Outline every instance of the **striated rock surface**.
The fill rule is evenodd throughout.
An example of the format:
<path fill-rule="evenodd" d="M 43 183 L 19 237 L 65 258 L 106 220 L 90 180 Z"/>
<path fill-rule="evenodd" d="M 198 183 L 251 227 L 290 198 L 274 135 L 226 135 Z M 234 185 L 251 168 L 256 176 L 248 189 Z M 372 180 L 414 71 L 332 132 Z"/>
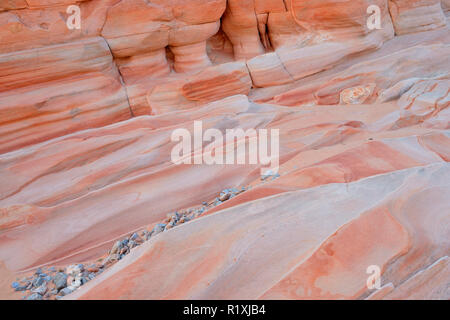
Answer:
<path fill-rule="evenodd" d="M 391 39 L 394 34 L 392 24 L 385 1 L 379 1 L 381 29 L 370 30 L 366 22 L 368 17 L 366 10 L 371 3 L 367 1 L 308 1 L 292 0 L 293 17 L 297 23 L 304 28 L 303 35 L 308 39 L 303 42 L 278 49 L 274 52 L 259 56 L 249 60 L 248 66 L 256 87 L 265 87 L 285 84 L 331 68 L 350 55 L 363 51 L 376 49 L 382 45 L 384 41 Z M 333 52 L 332 56 L 328 52 Z"/>
<path fill-rule="evenodd" d="M 450 299 L 449 284 L 450 226 L 450 52 L 449 1 L 445 0 L 227 0 L 15 0 L 0 2 L 0 248 L 0 299 L 351 299 Z M 273 168 L 261 160 L 252 163 L 254 148 L 241 164 L 206 163 L 218 155 L 240 159 L 243 143 L 255 141 L 252 132 L 278 132 L 279 154 L 271 146 Z M 173 138 L 179 133 L 202 139 L 189 142 L 181 164 L 172 160 L 180 143 Z M 68 29 L 69 5 L 80 7 L 81 28 Z M 380 271 L 380 287 L 368 286 L 372 268 Z M 242 131 L 232 140 L 219 141 L 230 129 Z"/>
<path fill-rule="evenodd" d="M 119 73 L 106 43 L 102 38 L 94 37 L 65 44 L 55 45 L 10 53 L 0 54 L 0 152 L 5 152 L 84 129 L 101 126 L 130 118 L 131 114 L 126 93 L 121 83 Z"/>
<path fill-rule="evenodd" d="M 435 0 L 389 0 L 389 8 L 395 28 L 396 34 L 401 34 L 425 31 L 442 27 L 447 25 L 446 18 L 442 9 L 447 5 L 445 1 Z"/>
<path fill-rule="evenodd" d="M 191 108 L 197 105 L 201 105 L 227 97 L 238 94 L 248 94 L 252 86 L 252 82 L 248 70 L 244 62 L 231 62 L 207 68 L 197 74 L 177 80 L 159 85 L 147 93 L 147 103 L 151 109 L 153 114 L 160 114 L 172 111 Z"/>

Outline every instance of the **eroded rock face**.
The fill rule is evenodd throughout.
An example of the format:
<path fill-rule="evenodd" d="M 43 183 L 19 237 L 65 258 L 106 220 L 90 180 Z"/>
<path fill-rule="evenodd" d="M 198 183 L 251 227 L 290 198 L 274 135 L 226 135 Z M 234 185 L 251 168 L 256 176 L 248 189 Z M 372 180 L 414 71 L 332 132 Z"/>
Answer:
<path fill-rule="evenodd" d="M 0 55 L 0 152 L 5 152 L 60 136 L 68 134 L 81 130 L 101 126 L 130 118 L 131 114 L 126 93 L 108 47 L 104 39 L 99 37 L 95 37 L 62 44 L 37 48 L 4 54 Z"/>
<path fill-rule="evenodd" d="M 442 6 L 448 6 L 444 1 L 441 7 L 441 0 L 389 0 L 389 9 L 391 13 L 395 28 L 396 34 L 403 34 L 424 31 L 435 29 L 447 25 L 446 18 L 442 10 Z"/>
<path fill-rule="evenodd" d="M 70 30 L 67 26 L 66 22 L 69 16 L 67 12 L 67 7 L 71 4 L 77 3 L 74 1 L 60 1 L 27 1 L 28 6 L 16 6 L 0 14 L 0 37 L 2 40 L 0 48 L 0 53 L 11 52 L 29 49 L 78 40 L 82 38 L 99 36 L 105 21 L 106 13 L 109 7 L 121 0 L 90 0 L 79 3 L 82 14 L 82 29 L 78 29 Z M 11 4 L 11 0 L 6 2 Z"/>
<path fill-rule="evenodd" d="M 387 57 L 366 61 L 360 64 L 354 65 L 325 84 L 317 91 L 316 95 L 318 104 L 335 104 L 339 102 L 339 92 L 362 83 L 367 84 L 374 83 L 374 87 L 368 97 L 376 98 L 379 91 L 393 87 L 399 82 L 405 79 L 420 77 L 429 78 L 449 78 L 449 69 L 441 67 L 444 64 L 450 63 L 448 56 L 450 52 L 450 47 L 448 44 L 442 45 L 437 45 L 412 47 L 398 52 Z"/>
<path fill-rule="evenodd" d="M 372 1 L 306 1 L 294 0 L 291 7 L 294 19 L 304 30 L 301 36 L 306 38 L 305 42 L 292 46 L 286 46 L 274 52 L 256 57 L 249 61 L 248 65 L 256 86 L 265 87 L 289 83 L 313 74 L 332 68 L 349 55 L 380 47 L 384 41 L 391 39 L 394 34 L 392 24 L 385 1 L 379 1 L 381 29 L 369 30 L 367 24 L 367 8 L 372 5 Z M 334 55 L 328 55 L 331 51 Z"/>
<path fill-rule="evenodd" d="M 449 299 L 450 139 L 450 30 L 447 22 L 450 6 L 448 0 L 113 0 L 16 0 L 0 2 L 0 269 L 0 298 L 54 299 L 170 299 Z M 172 153 L 177 142 L 171 137 L 177 128 L 195 136 L 194 121 L 201 121 L 203 130 L 250 129 L 279 130 L 279 171 L 262 174 L 262 163 L 225 165 L 173 164 Z M 367 267 L 376 265 L 381 271 L 381 288 L 367 288 Z M 192 149 L 188 156 L 205 158 L 208 150 L 217 150 L 216 141 L 206 140 Z M 80 6 L 81 29 L 68 29 L 68 5 Z M 40 266 L 55 266 L 55 278 L 40 277 Z M 36 277 L 10 286 L 19 275 Z M 239 152 L 234 144 L 226 153 Z"/>
<path fill-rule="evenodd" d="M 237 94 L 249 94 L 252 86 L 252 82 L 248 70 L 244 62 L 233 62 L 210 67 L 197 74 L 178 80 L 157 86 L 147 94 L 147 101 L 154 114 L 160 114 L 171 111 L 175 106 L 178 110 L 190 108 L 196 105 L 201 105 Z"/>
<path fill-rule="evenodd" d="M 102 34 L 108 42 L 115 57 L 122 58 L 149 52 L 163 50 L 168 46 L 174 54 L 174 69 L 178 72 L 183 72 L 208 66 L 210 62 L 206 54 L 206 40 L 216 34 L 220 26 L 219 20 L 225 8 L 226 0 L 201 0 L 181 1 L 177 0 L 165 1 L 124 0 L 109 9 Z"/>
<path fill-rule="evenodd" d="M 450 12 L 450 1 L 448 0 L 442 0 L 442 8 L 446 16 L 448 16 Z"/>

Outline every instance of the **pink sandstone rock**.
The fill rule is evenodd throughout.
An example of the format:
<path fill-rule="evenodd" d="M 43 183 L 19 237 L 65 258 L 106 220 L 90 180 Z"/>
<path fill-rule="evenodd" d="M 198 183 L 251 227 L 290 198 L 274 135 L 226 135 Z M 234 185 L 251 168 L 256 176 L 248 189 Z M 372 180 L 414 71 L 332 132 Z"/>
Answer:
<path fill-rule="evenodd" d="M 36 143 L 84 129 L 101 126 L 130 118 L 131 114 L 125 91 L 121 84 L 118 72 L 106 43 L 103 38 L 90 38 L 65 44 L 44 47 L 0 55 L 0 153 L 15 150 L 24 146 Z"/>
<path fill-rule="evenodd" d="M 447 17 L 448 15 L 449 17 L 450 11 L 450 1 L 448 0 L 442 0 L 442 8 L 443 10 Z"/>
<path fill-rule="evenodd" d="M 153 114 L 160 114 L 177 110 L 192 108 L 198 106 L 230 96 L 240 94 L 249 94 L 252 85 L 252 81 L 244 62 L 234 62 L 210 67 L 194 75 L 157 86 L 147 93 L 147 102 Z"/>
<path fill-rule="evenodd" d="M 102 34 L 107 40 L 115 57 L 127 57 L 170 47 L 175 57 L 174 69 L 178 72 L 183 72 L 208 66 L 210 63 L 205 50 L 206 40 L 218 31 L 220 17 L 225 9 L 225 0 L 195 0 L 185 1 L 173 0 L 169 2 L 156 0 L 149 1 L 137 0 L 123 0 L 111 8 L 108 12 L 105 24 L 102 30 Z M 131 20 L 135 22 L 132 24 L 127 22 Z"/>
<path fill-rule="evenodd" d="M 80 287 L 64 299 L 449 299 L 450 125 L 449 0 L 113 0 L 0 0 L 0 221 L 0 299 L 18 299 L 32 292 L 14 292 L 10 283 L 31 274 L 39 267 L 54 266 L 62 269 L 80 263 L 88 265 L 109 261 L 106 270 L 84 285 L 74 274 L 68 283 Z M 262 163 L 225 165 L 175 164 L 172 158 L 174 129 L 184 129 L 194 136 L 194 121 L 201 121 L 203 129 L 254 129 L 279 130 L 279 175 L 262 176 Z M 168 223 L 140 246 L 110 250 L 114 243 L 142 230 L 151 230 L 160 223 Z M 216 141 L 203 141 L 184 156 L 199 159 L 222 146 Z M 68 5 L 80 6 L 82 29 L 67 29 Z M 369 266 L 377 266 L 381 272 L 380 289 L 367 287 Z M 381 29 L 368 28 L 371 4 L 380 7 Z M 193 220 L 176 223 L 175 213 L 191 210 L 197 212 Z M 232 196 L 220 194 L 223 189 L 248 187 Z M 226 141 L 227 155 L 239 152 L 234 142 Z"/>
<path fill-rule="evenodd" d="M 354 1 L 339 1 L 338 6 L 334 0 L 326 2 L 320 1 L 293 1 L 292 3 L 295 21 L 311 34 L 312 40 L 308 43 L 299 44 L 295 47 L 285 47 L 270 53 L 256 57 L 248 61 L 248 66 L 254 82 L 257 87 L 264 87 L 285 84 L 330 68 L 334 66 L 347 56 L 359 52 L 379 48 L 385 40 L 393 38 L 393 29 L 386 5 L 379 1 L 382 8 L 382 20 L 383 28 L 379 30 L 368 30 L 366 23 L 367 16 L 366 10 L 368 5 L 368 1 L 358 1 L 357 6 Z M 330 5 L 337 7 L 333 11 L 327 10 Z M 325 22 L 330 20 L 335 21 L 334 25 Z M 333 55 L 326 54 L 333 51 Z M 271 76 L 266 77 L 267 73 Z"/>
<path fill-rule="evenodd" d="M 82 38 L 99 36 L 105 20 L 107 9 L 114 3 L 121 0 L 93 0 L 85 1 L 80 3 L 80 8 L 82 15 L 82 29 L 69 30 L 66 25 L 66 21 L 69 16 L 66 11 L 69 4 L 77 2 L 70 0 L 68 1 L 52 1 L 51 6 L 47 7 L 48 4 L 38 1 L 30 2 L 30 8 L 22 10 L 13 10 L 0 13 L 0 37 L 2 41 L 0 48 L 0 53 L 11 52 L 40 47 L 71 41 L 75 41 Z M 35 5 L 40 3 L 40 7 Z"/>
<path fill-rule="evenodd" d="M 449 45 L 436 44 L 436 45 L 421 47 L 423 46 L 409 48 L 379 59 L 376 59 L 355 65 L 341 73 L 323 85 L 315 94 L 317 103 L 320 104 L 333 104 L 339 102 L 339 93 L 343 90 L 362 83 L 366 85 L 373 82 L 376 86 L 373 91 L 372 99 L 375 99 L 379 91 L 393 86 L 403 80 L 420 76 L 428 78 L 444 78 L 448 77 L 450 70 L 441 66 L 449 64 L 447 53 L 450 49 Z M 414 65 L 414 68 L 409 67 Z"/>
<path fill-rule="evenodd" d="M 389 0 L 389 8 L 395 28 L 396 34 L 401 34 L 425 31 L 445 26 L 447 23 L 444 13 L 441 6 L 441 0 Z"/>
<path fill-rule="evenodd" d="M 268 297 L 279 286 L 285 290 L 292 288 L 300 295 L 319 298 L 356 297 L 365 291 L 366 266 L 373 263 L 386 264 L 397 255 L 403 254 L 408 248 L 408 233 L 393 217 L 403 212 L 400 206 L 395 205 L 397 195 L 412 205 L 433 199 L 421 196 L 429 186 L 431 176 L 436 186 L 444 187 L 448 172 L 448 165 L 438 165 L 422 169 L 416 168 L 399 172 L 393 175 L 383 175 L 357 182 L 354 187 L 351 183 L 345 196 L 338 190 L 345 185 L 332 185 L 299 191 L 252 202 L 212 215 L 162 234 L 143 246 L 95 280 L 79 290 L 72 298 L 130 299 L 142 297 L 151 298 L 229 298 L 251 299 Z M 382 233 L 387 245 L 367 246 L 360 242 L 362 249 L 354 251 L 356 262 L 349 257 L 352 253 L 345 249 L 349 242 L 354 244 L 359 235 L 349 228 L 354 226 L 361 234 L 361 240 L 370 241 L 361 227 L 366 226 L 379 242 L 378 231 Z M 376 186 L 387 178 L 392 189 L 402 184 L 402 188 L 392 195 L 387 187 L 381 194 Z M 329 279 L 321 277 L 320 269 L 312 264 L 311 259 L 327 259 L 331 262 L 322 261 L 321 265 L 327 269 L 322 272 L 329 275 Z M 165 269 L 159 265 L 171 266 L 172 281 L 163 275 Z M 295 267 L 297 281 L 288 279 L 288 272 Z M 324 199 L 331 196 L 335 199 L 332 210 Z M 343 249 L 342 261 L 334 252 L 339 248 Z M 306 275 L 317 276 L 316 281 L 307 281 Z M 352 210 L 347 210 L 349 198 L 353 201 Z M 377 229 L 369 228 L 370 223 L 377 225 Z M 417 197 L 410 194 L 416 189 Z M 369 196 L 363 190 L 372 191 Z M 192 235 L 186 242 L 186 234 Z M 307 201 L 309 206 L 300 206 Z M 206 242 L 212 246 L 202 246 Z M 311 295 L 317 290 L 317 296 Z M 285 276 L 288 288 L 284 283 Z"/>

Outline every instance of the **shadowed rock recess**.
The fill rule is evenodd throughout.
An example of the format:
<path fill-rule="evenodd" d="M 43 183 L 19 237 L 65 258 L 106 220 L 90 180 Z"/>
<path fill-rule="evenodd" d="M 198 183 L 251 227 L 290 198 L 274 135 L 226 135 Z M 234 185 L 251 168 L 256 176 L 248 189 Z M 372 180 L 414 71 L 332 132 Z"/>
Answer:
<path fill-rule="evenodd" d="M 0 299 L 450 299 L 450 0 L 0 0 Z M 172 154 L 179 144 L 171 135 L 180 129 L 195 136 L 195 122 L 207 129 L 279 130 L 279 171 L 262 174 L 263 163 L 234 164 L 174 163 Z M 218 150 L 216 142 L 204 140 L 187 154 L 202 159 L 209 148 Z M 237 144 L 227 142 L 227 153 L 239 153 Z M 77 17 L 72 5 L 79 9 L 80 25 L 74 27 Z M 374 281 L 372 269 L 379 270 L 379 278 Z"/>

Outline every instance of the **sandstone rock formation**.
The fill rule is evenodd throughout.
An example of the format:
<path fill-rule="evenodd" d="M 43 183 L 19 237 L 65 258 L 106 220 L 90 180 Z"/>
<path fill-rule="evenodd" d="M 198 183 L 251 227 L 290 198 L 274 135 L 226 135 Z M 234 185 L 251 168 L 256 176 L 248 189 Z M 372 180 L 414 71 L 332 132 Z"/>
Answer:
<path fill-rule="evenodd" d="M 0 299 L 40 298 L 89 299 L 449 299 L 450 139 L 450 1 L 444 0 L 15 0 L 0 2 L 0 236 Z M 175 164 L 171 155 L 177 143 L 172 136 L 179 129 L 195 137 L 195 121 L 201 121 L 203 131 L 225 133 L 227 129 L 279 130 L 279 172 L 262 174 L 265 164 Z M 203 140 L 187 154 L 195 159 L 205 159 L 211 150 L 220 151 L 219 141 Z M 67 27 L 69 5 L 80 7 L 81 29 Z M 368 266 L 381 268 L 381 288 L 367 286 Z M 54 266 L 56 270 L 37 282 L 42 269 Z M 226 154 L 242 152 L 233 142 Z M 134 244 L 121 245 L 124 238 Z"/>
<path fill-rule="evenodd" d="M 394 23 L 396 34 L 401 34 L 425 31 L 434 29 L 446 25 L 446 19 L 442 7 L 446 5 L 444 0 L 441 6 L 441 1 L 437 0 L 433 1 L 413 0 L 414 1 L 406 0 L 389 0 L 389 7 Z"/>

